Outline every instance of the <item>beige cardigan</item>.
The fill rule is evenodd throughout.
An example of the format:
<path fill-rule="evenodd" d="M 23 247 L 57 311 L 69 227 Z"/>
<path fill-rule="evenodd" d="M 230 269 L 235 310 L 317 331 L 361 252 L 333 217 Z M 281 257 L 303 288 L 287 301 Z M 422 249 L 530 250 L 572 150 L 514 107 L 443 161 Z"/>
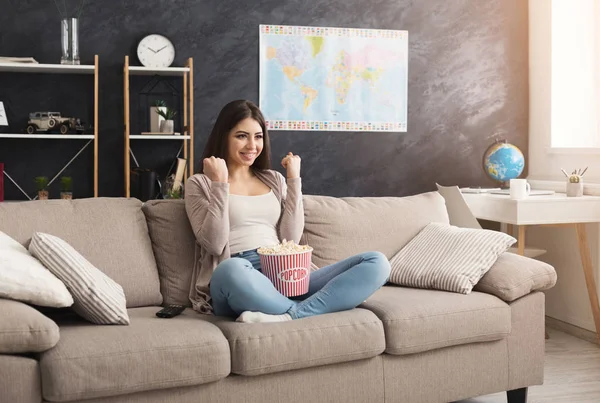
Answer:
<path fill-rule="evenodd" d="M 187 180 L 185 190 L 185 203 L 186 211 L 196 239 L 195 260 L 189 296 L 194 310 L 201 313 L 212 314 L 213 310 L 211 303 L 209 284 L 215 268 L 222 261 L 230 257 L 229 240 L 230 225 L 229 220 L 229 183 L 213 182 L 204 174 L 195 174 Z M 304 226 L 304 214 L 301 189 L 301 178 L 285 179 L 282 174 L 274 170 L 256 170 L 256 174 L 259 179 L 272 189 L 281 204 L 281 213 L 277 227 L 279 239 L 293 240 L 299 244 Z"/>

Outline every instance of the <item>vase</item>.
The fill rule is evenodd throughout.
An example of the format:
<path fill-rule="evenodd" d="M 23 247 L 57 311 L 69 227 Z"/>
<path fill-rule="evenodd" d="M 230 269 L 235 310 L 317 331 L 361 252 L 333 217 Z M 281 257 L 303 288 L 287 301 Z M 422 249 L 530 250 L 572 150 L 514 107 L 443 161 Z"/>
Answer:
<path fill-rule="evenodd" d="M 579 197 L 583 196 L 583 182 L 579 181 L 581 182 L 575 183 L 567 182 L 567 184 L 566 191 L 567 197 Z"/>
<path fill-rule="evenodd" d="M 60 193 L 60 195 L 61 199 L 66 200 L 71 200 L 72 198 L 72 192 L 64 192 L 64 191 Z"/>
<path fill-rule="evenodd" d="M 49 194 L 48 190 L 42 190 L 38 191 L 38 199 L 41 200 L 48 200 L 49 198 Z"/>
<path fill-rule="evenodd" d="M 172 120 L 162 120 L 160 123 L 160 132 L 163 133 L 167 133 L 172 134 L 174 131 L 174 121 Z"/>
<path fill-rule="evenodd" d="M 61 60 L 61 64 L 78 65 L 80 64 L 80 60 L 78 38 L 78 18 L 66 18 L 61 20 L 61 45 L 62 49 Z"/>

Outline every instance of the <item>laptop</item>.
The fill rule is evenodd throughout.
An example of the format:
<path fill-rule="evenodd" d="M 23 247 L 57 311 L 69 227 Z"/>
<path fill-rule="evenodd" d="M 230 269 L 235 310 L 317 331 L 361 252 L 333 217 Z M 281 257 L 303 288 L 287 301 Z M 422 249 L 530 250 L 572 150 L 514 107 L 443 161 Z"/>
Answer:
<path fill-rule="evenodd" d="M 550 190 L 531 190 L 529 194 L 530 196 L 541 195 L 554 195 L 556 191 Z M 510 189 L 502 189 L 498 190 L 493 190 L 487 193 L 493 194 L 506 195 L 510 195 Z"/>

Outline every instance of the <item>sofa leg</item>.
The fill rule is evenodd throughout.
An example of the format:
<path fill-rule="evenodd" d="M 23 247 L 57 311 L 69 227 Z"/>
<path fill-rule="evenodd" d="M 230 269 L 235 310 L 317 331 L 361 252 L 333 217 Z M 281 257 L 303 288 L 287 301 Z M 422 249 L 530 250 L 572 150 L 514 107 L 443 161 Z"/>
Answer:
<path fill-rule="evenodd" d="M 527 400 L 528 388 L 522 388 L 518 389 L 512 390 L 506 392 L 507 394 L 507 403 L 527 403 Z"/>

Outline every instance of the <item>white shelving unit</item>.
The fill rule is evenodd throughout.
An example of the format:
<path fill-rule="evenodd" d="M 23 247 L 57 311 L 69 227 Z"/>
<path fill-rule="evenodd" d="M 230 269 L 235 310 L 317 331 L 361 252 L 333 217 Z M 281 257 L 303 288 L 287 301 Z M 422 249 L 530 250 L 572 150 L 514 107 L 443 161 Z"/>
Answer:
<path fill-rule="evenodd" d="M 190 140 L 192 136 L 188 135 L 131 135 L 129 136 L 130 140 Z"/>
<path fill-rule="evenodd" d="M 60 134 L 4 134 L 0 133 L 0 138 L 8 138 L 31 139 L 58 139 L 62 140 L 66 139 L 75 140 L 90 139 L 94 139 L 95 135 L 73 134 L 68 134 L 64 135 Z"/>
<path fill-rule="evenodd" d="M 51 64 L 23 63 L 0 63 L 0 73 L 27 73 L 50 74 L 83 74 L 92 75 L 94 80 L 94 134 L 42 134 L 21 134 L 17 133 L 13 134 L 8 134 L 0 133 L 0 139 L 27 139 L 78 140 L 88 140 L 72 158 L 62 168 L 49 182 L 49 185 L 54 182 L 67 167 L 93 142 L 94 146 L 93 170 L 94 172 L 94 197 L 98 197 L 98 91 L 99 69 L 99 56 L 95 55 L 93 65 L 73 65 Z M 37 196 L 31 198 L 8 173 L 5 166 L 4 175 L 30 200 L 37 198 Z"/>
<path fill-rule="evenodd" d="M 180 67 L 158 68 L 151 68 L 140 66 L 129 66 L 130 75 L 147 75 L 154 76 L 152 75 L 171 76 L 183 76 L 191 71 L 189 67 Z"/>
<path fill-rule="evenodd" d="M 51 64 L 20 63 L 0 63 L 0 72 L 36 73 L 68 74 L 87 74 L 94 75 L 97 68 L 93 65 L 73 65 Z"/>
<path fill-rule="evenodd" d="M 124 134 L 125 146 L 124 155 L 125 197 L 130 197 L 130 184 L 131 158 L 139 168 L 138 163 L 130 145 L 131 140 L 149 140 L 172 141 L 183 141 L 177 155 L 178 158 L 183 150 L 183 158 L 187 160 L 187 166 L 188 176 L 191 176 L 194 171 L 194 121 L 193 92 L 194 88 L 193 79 L 193 58 L 188 58 L 184 67 L 152 68 L 140 66 L 130 66 L 129 61 L 129 56 L 125 56 L 124 69 Z M 130 134 L 130 99 L 129 84 L 130 76 L 136 76 L 142 76 L 174 76 L 183 78 L 183 128 L 182 135 Z M 189 109 L 189 124 L 188 121 L 188 107 Z"/>

